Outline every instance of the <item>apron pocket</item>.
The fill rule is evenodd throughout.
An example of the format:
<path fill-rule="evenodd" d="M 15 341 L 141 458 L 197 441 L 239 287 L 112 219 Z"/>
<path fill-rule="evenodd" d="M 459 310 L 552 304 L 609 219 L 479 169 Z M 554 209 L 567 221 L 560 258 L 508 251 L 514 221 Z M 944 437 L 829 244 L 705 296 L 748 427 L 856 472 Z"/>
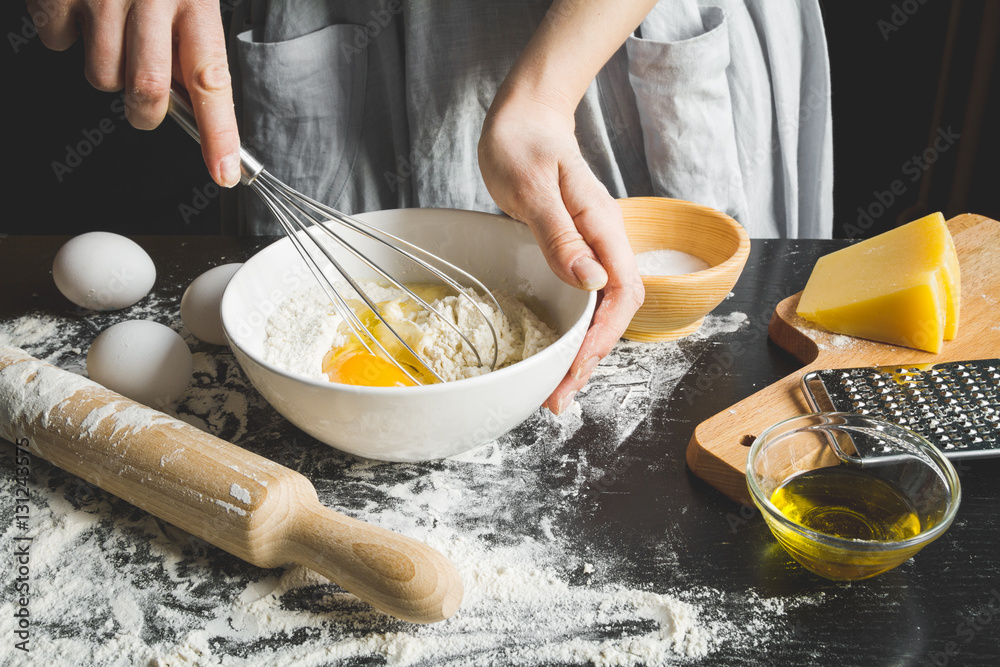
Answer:
<path fill-rule="evenodd" d="M 728 30 L 723 9 L 716 7 L 702 7 L 701 12 L 705 32 L 693 38 L 674 42 L 653 41 L 632 36 L 626 41 L 630 82 L 636 97 L 642 129 L 646 159 L 655 195 L 689 200 L 718 209 L 738 219 L 746 212 L 746 203 L 739 163 L 729 85 L 726 71 L 730 61 Z"/>
<path fill-rule="evenodd" d="M 242 86 L 242 132 L 244 141 L 272 174 L 310 197 L 335 206 L 350 176 L 358 148 L 364 103 L 367 62 L 366 50 L 353 48 L 358 26 L 339 23 L 288 41 L 274 42 L 256 41 L 254 29 L 239 33 L 237 40 Z M 248 231 L 252 233 L 281 233 L 272 215 L 256 194 L 246 198 Z"/>

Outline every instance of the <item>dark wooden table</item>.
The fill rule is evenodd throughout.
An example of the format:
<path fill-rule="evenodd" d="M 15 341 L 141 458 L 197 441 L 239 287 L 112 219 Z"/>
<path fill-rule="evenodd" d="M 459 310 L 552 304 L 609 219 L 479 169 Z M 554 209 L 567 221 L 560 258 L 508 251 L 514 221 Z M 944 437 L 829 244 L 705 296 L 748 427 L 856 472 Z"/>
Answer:
<path fill-rule="evenodd" d="M 844 244 L 838 241 L 755 240 L 749 262 L 733 294 L 714 314 L 746 313 L 746 320 L 735 330 L 675 345 L 691 366 L 670 391 L 655 395 L 641 422 L 615 447 L 602 447 L 608 436 L 600 423 L 587 422 L 551 456 L 588 454 L 588 474 L 539 473 L 545 458 L 525 456 L 518 479 L 534 479 L 538 488 L 518 488 L 517 494 L 557 494 L 560 489 L 576 483 L 571 509 L 560 514 L 560 534 L 595 562 L 617 564 L 594 575 L 602 583 L 652 587 L 656 590 L 705 588 L 734 595 L 752 594 L 773 603 L 809 596 L 820 603 L 789 605 L 759 629 L 761 642 L 724 643 L 693 664 L 740 665 L 999 665 L 1000 657 L 1000 461 L 971 461 L 960 464 L 963 498 L 957 521 L 943 537 L 894 571 L 864 582 L 834 583 L 803 570 L 778 547 L 757 512 L 733 503 L 689 472 L 683 458 L 694 425 L 797 368 L 795 360 L 767 340 L 767 324 L 776 302 L 801 289 L 816 258 Z M 154 258 L 159 274 L 152 298 L 129 312 L 98 314 L 77 310 L 55 290 L 49 271 L 62 237 L 10 237 L 0 239 L 0 335 L 33 313 L 62 321 L 73 340 L 34 341 L 29 351 L 80 371 L 88 342 L 98 330 L 117 320 L 147 316 L 179 327 L 177 309 L 184 287 L 209 265 L 245 259 L 272 240 L 213 237 L 136 237 Z M 253 396 L 247 425 L 219 425 L 219 435 L 307 474 L 318 487 L 322 501 L 361 516 L 367 502 L 379 499 L 377 485 L 353 480 L 349 459 L 301 434 Z M 137 511 L 37 459 L 32 464 L 32 494 L 64 493 L 74 506 L 97 514 L 106 536 L 141 545 L 148 537 L 133 530 Z M 259 580 L 261 572 L 209 546 L 199 551 L 200 560 L 187 561 L 192 543 L 164 526 L 164 540 L 178 540 L 181 561 L 199 571 Z M 0 447 L 0 527 L 5 573 L 12 563 L 14 447 Z M 59 622 L 42 620 L 32 627 L 37 647 L 47 635 L 94 634 L 99 642 L 103 626 L 84 615 Z M 252 662 L 255 649 L 230 638 L 212 643 L 216 656 L 231 653 Z M 171 639 L 148 608 L 143 632 L 148 644 Z M 531 520 L 512 510 L 509 516 L 495 516 L 495 535 Z M 710 367 L 729 354 L 735 361 L 726 375 L 707 377 Z M 447 463 L 405 467 L 410 475 L 450 470 Z M 519 427 L 501 442 L 511 448 L 534 431 Z M 22 659 L 12 648 L 15 638 L 0 636 L 0 654 Z M 4 615 L 11 609 L 11 573 L 4 576 Z M 354 658 L 346 664 L 384 664 L 384 656 L 369 660 Z M 151 575 L 150 590 L 175 585 Z M 753 635 L 756 616 L 745 616 L 744 633 Z M 221 583 L 205 595 L 233 596 Z M 384 623 L 380 628 L 409 633 L 406 625 Z M 106 538 L 95 550 L 118 554 Z M 308 642 L 301 634 L 268 641 Z M 200 378 L 201 384 L 228 379 Z M 717 606 L 727 612 L 726 595 Z M 329 620 L 337 623 L 335 604 Z"/>

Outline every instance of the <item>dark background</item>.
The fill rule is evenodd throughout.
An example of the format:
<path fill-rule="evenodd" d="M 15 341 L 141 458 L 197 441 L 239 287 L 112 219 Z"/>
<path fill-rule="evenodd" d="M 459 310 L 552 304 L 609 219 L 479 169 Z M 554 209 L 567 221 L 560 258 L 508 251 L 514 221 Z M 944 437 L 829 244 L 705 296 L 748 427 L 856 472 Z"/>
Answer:
<path fill-rule="evenodd" d="M 938 209 L 948 216 L 970 211 L 1000 219 L 1000 172 L 996 160 L 1000 131 L 992 120 L 1000 115 L 1000 68 L 993 67 L 1000 28 L 1000 3 L 995 0 L 830 0 L 823 2 L 833 79 L 835 164 L 835 238 L 869 236 Z M 80 43 L 63 53 L 49 52 L 33 32 L 23 2 L 3 3 L 3 68 L 7 73 L 6 104 L 7 158 L 14 171 L 8 177 L 6 211 L 0 232 L 15 234 L 75 234 L 96 229 L 131 234 L 219 234 L 219 195 L 201 162 L 198 146 L 170 122 L 151 132 L 136 131 L 122 118 L 120 96 L 93 90 L 83 77 L 83 49 Z M 932 147 L 937 136 L 960 136 L 940 151 Z M 92 149 L 77 161 L 67 150 L 82 143 Z M 57 174 L 54 162 L 68 166 Z"/>

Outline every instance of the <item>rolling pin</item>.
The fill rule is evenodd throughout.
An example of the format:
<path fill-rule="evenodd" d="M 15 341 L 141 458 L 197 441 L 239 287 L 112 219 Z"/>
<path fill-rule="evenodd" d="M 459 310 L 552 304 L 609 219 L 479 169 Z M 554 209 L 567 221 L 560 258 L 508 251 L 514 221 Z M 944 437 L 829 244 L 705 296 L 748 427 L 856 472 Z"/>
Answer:
<path fill-rule="evenodd" d="M 464 591 L 458 573 L 443 555 L 418 541 L 343 515 L 322 505 L 312 484 L 301 474 L 120 395 L 85 378 L 40 361 L 17 348 L 0 345 L 0 435 L 49 462 L 254 565 L 269 568 L 295 562 L 315 570 L 383 612 L 414 623 L 431 623 L 450 617 L 459 606 Z"/>

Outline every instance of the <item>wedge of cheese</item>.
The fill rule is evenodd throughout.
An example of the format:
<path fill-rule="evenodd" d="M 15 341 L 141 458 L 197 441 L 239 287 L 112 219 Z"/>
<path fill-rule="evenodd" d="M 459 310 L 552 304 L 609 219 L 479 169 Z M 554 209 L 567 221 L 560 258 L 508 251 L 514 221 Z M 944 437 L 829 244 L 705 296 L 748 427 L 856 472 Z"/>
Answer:
<path fill-rule="evenodd" d="M 920 349 L 935 353 L 940 351 L 944 340 L 950 340 L 957 335 L 960 309 L 960 268 L 954 243 L 942 214 L 935 213 L 872 238 L 822 257 L 818 260 L 803 292 L 797 310 L 799 315 L 834 332 Z"/>

